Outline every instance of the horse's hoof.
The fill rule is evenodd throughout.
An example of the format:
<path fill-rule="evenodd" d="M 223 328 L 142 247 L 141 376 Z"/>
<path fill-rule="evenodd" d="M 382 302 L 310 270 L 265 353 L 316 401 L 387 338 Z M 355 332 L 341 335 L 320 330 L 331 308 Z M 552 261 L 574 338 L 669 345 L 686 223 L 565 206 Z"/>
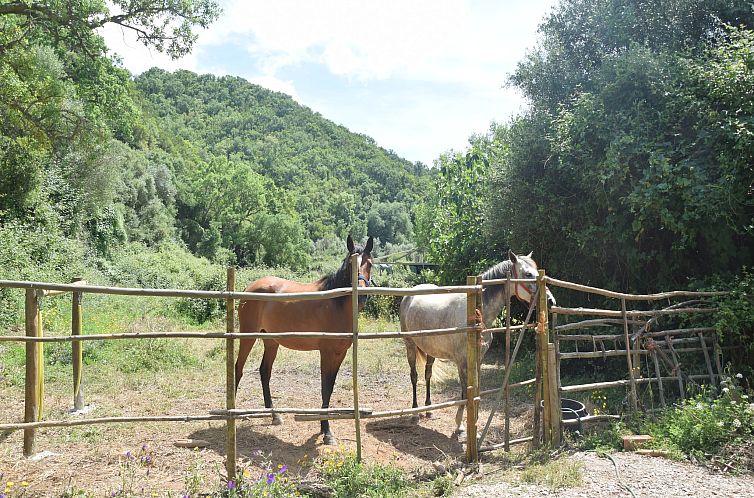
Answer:
<path fill-rule="evenodd" d="M 273 414 L 272 417 L 272 425 L 276 426 L 278 425 L 282 425 L 283 421 L 279 414 Z"/>
<path fill-rule="evenodd" d="M 333 446 L 337 444 L 337 439 L 331 434 L 325 434 L 323 438 L 324 445 Z"/>
<path fill-rule="evenodd" d="M 466 439 L 466 432 L 467 431 L 458 429 L 453 434 L 456 439 L 460 442 L 464 442 Z"/>

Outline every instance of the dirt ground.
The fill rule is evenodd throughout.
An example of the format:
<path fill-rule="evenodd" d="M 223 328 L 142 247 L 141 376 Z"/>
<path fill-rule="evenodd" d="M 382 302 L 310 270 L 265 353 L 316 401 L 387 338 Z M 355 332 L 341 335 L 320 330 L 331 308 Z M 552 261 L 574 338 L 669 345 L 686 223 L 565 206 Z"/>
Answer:
<path fill-rule="evenodd" d="M 23 435 L 21 431 L 0 433 L 0 483 L 15 482 L 15 496 L 60 496 L 67 491 L 85 490 L 99 497 L 129 488 L 141 496 L 181 496 L 192 483 L 202 482 L 201 490 L 217 489 L 223 479 L 226 437 L 225 423 L 220 421 L 185 423 L 137 423 L 39 429 L 36 440 L 35 457 L 22 458 Z M 157 374 L 137 380 L 103 379 L 104 385 L 93 385 L 86 401 L 96 407 L 87 417 L 125 415 L 205 414 L 224 405 L 224 372 L 186 372 L 178 385 Z M 411 473 L 431 470 L 433 462 L 463 459 L 464 447 L 453 435 L 455 408 L 437 411 L 415 423 L 410 417 L 362 420 L 362 455 L 367 462 L 390 462 Z M 255 472 L 266 462 L 286 465 L 292 475 L 307 473 L 309 462 L 324 450 L 318 422 L 295 422 L 292 415 L 283 415 L 284 425 L 273 426 L 268 418 L 243 420 L 237 423 L 238 457 Z M 360 404 L 376 411 L 410 407 L 410 385 L 402 343 L 396 342 L 372 355 L 360 370 Z M 275 364 L 271 386 L 275 407 L 320 407 L 320 381 L 316 353 L 283 352 L 284 359 Z M 248 363 L 238 394 L 237 407 L 258 407 L 262 405 L 258 371 L 256 358 Z M 45 397 L 45 419 L 69 419 L 70 395 L 48 388 Z M 330 407 L 352 406 L 350 362 L 346 361 L 339 374 Z M 23 415 L 23 391 L 6 396 L 1 406 L 8 408 L 0 417 L 1 422 L 20 421 Z M 352 420 L 331 421 L 334 434 L 346 449 L 355 449 L 355 428 Z M 517 402 L 514 412 L 512 437 L 521 437 L 530 428 L 531 407 Z M 457 379 L 438 383 L 433 392 L 434 403 L 453 399 L 458 393 Z M 183 438 L 206 440 L 210 444 L 200 451 L 176 447 L 173 442 Z M 502 417 L 498 416 L 493 424 L 488 442 L 502 441 Z M 481 420 L 486 420 L 490 402 L 484 402 L 480 415 Z M 379 355 L 388 355 L 401 361 L 382 363 Z M 485 365 L 483 375 L 494 375 L 494 365 Z M 136 459 L 128 462 L 128 452 Z"/>

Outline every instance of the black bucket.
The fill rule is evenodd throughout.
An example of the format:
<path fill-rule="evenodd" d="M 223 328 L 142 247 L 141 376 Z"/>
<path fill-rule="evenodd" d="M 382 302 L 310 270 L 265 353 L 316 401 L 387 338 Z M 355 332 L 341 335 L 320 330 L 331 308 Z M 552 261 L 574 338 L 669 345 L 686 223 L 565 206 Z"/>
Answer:
<path fill-rule="evenodd" d="M 588 415 L 584 404 L 576 400 L 565 398 L 561 398 L 561 415 L 563 421 L 570 420 L 579 420 L 578 429 L 581 430 L 581 426 L 580 419 Z M 569 430 L 575 430 L 571 424 L 564 426 Z M 542 401 L 540 406 L 544 407 L 544 401 Z"/>

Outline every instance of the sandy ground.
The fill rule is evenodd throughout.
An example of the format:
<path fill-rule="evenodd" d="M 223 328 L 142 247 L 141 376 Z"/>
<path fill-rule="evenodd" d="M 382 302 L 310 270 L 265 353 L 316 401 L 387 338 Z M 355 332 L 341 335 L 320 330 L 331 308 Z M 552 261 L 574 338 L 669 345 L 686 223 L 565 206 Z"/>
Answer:
<path fill-rule="evenodd" d="M 223 479 L 226 438 L 225 423 L 220 421 L 185 423 L 137 423 L 39 429 L 36 441 L 36 457 L 29 459 L 22 457 L 23 435 L 21 431 L 0 433 L 0 483 L 13 481 L 18 496 L 21 482 L 26 481 L 25 496 L 60 496 L 66 491 L 85 490 L 100 497 L 128 488 L 143 496 L 181 496 L 192 482 L 203 481 L 202 490 L 217 489 Z M 433 462 L 463 459 L 464 447 L 453 435 L 455 407 L 415 421 L 408 417 L 362 420 L 362 455 L 367 462 L 390 462 L 412 473 L 431 470 Z M 205 414 L 224 405 L 224 378 L 221 371 L 211 378 L 197 378 L 197 373 L 187 373 L 178 386 L 158 375 L 121 384 L 118 378 L 106 380 L 112 384 L 100 394 L 93 388 L 86 401 L 97 408 L 87 416 L 190 414 Z M 284 425 L 273 426 L 268 418 L 238 421 L 238 458 L 255 471 L 267 460 L 274 465 L 285 464 L 292 475 L 308 472 L 301 464 L 317 457 L 324 449 L 318 422 L 295 422 L 292 415 L 284 415 Z M 295 356 L 275 367 L 271 386 L 275 406 L 320 407 L 320 371 L 308 357 L 298 365 Z M 360 404 L 380 411 L 410 406 L 410 382 L 403 368 L 381 368 L 365 365 L 365 373 L 360 374 Z M 259 374 L 250 361 L 238 393 L 237 407 L 262 407 Z M 49 387 L 45 397 L 45 419 L 71 419 L 68 409 L 71 402 L 67 393 L 54 393 Z M 350 366 L 343 364 L 330 407 L 343 407 L 352 405 Z M 346 449 L 355 449 L 355 428 L 352 420 L 331 421 L 335 436 Z M 531 406 L 517 404 L 514 411 L 512 438 L 522 436 L 530 428 Z M 2 401 L 7 409 L 0 417 L 1 422 L 20 421 L 23 415 L 23 391 Z M 439 384 L 434 394 L 434 402 L 450 400 L 457 395 L 457 380 Z M 181 438 L 202 439 L 210 444 L 199 451 L 176 447 L 174 442 Z M 502 441 L 502 417 L 496 417 L 488 441 Z M 485 403 L 480 413 L 485 421 L 489 403 Z M 402 344 L 396 344 L 393 353 L 402 355 Z M 136 458 L 128 462 L 127 452 Z M 140 461 L 148 455 L 148 464 Z"/>

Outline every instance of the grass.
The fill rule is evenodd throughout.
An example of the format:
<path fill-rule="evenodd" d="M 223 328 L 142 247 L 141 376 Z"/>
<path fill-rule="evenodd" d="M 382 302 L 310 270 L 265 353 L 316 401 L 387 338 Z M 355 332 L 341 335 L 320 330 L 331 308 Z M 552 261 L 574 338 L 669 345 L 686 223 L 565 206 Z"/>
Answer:
<path fill-rule="evenodd" d="M 567 459 L 558 459 L 539 464 L 534 464 L 529 466 L 522 470 L 519 477 L 521 482 L 542 486 L 547 488 L 552 491 L 564 488 L 576 487 L 582 484 L 583 480 L 583 463 Z"/>

